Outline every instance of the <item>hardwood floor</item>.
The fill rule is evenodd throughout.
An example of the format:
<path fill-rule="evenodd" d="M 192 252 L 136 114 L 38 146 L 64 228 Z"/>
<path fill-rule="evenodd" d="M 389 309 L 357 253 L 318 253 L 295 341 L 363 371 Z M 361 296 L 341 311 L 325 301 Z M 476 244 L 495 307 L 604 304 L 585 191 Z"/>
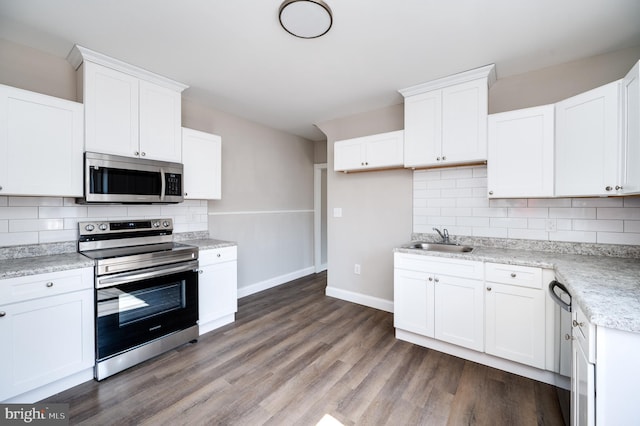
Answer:
<path fill-rule="evenodd" d="M 105 425 L 141 424 L 146 425 L 316 425 L 323 417 L 326 425 L 563 425 L 554 387 L 394 339 L 393 314 L 324 296 L 326 277 L 324 273 L 306 277 L 240 300 L 236 323 L 203 335 L 197 343 L 186 345 L 100 382 L 90 381 L 51 397 L 45 401 L 70 403 L 70 424 Z"/>

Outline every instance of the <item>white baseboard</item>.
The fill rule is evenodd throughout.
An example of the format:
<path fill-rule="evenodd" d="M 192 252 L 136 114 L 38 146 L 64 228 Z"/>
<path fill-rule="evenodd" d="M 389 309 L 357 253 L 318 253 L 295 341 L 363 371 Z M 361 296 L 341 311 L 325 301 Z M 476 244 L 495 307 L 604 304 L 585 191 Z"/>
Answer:
<path fill-rule="evenodd" d="M 394 305 L 392 301 L 358 293 L 333 287 L 326 286 L 326 295 L 332 297 L 344 300 L 377 309 L 393 313 L 393 309 Z"/>
<path fill-rule="evenodd" d="M 64 378 L 14 397 L 0 402 L 5 403 L 10 403 L 31 404 L 63 391 L 71 388 L 87 381 L 93 380 L 94 376 L 94 367 L 92 366 L 88 368 Z"/>
<path fill-rule="evenodd" d="M 307 268 L 306 268 L 283 275 L 276 277 L 241 288 L 238 288 L 238 298 L 240 298 L 269 289 L 288 282 L 314 273 L 316 268 L 312 266 Z"/>

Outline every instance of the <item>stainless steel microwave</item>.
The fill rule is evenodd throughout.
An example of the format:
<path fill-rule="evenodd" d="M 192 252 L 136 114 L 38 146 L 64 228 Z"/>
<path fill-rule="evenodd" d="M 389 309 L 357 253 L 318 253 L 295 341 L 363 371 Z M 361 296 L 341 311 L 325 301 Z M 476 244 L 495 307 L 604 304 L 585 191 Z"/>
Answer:
<path fill-rule="evenodd" d="M 112 155 L 90 152 L 85 152 L 84 159 L 84 197 L 76 199 L 78 203 L 85 204 L 163 204 L 178 203 L 183 201 L 183 165 L 179 163 L 168 162 Z"/>

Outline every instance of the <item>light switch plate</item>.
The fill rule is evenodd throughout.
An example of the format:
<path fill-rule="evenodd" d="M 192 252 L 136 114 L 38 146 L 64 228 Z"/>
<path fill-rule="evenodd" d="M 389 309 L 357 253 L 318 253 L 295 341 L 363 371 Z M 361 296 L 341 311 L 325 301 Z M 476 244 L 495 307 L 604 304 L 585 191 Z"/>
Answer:
<path fill-rule="evenodd" d="M 338 217 L 342 217 L 342 208 L 337 207 L 333 209 L 333 217 L 338 218 Z"/>

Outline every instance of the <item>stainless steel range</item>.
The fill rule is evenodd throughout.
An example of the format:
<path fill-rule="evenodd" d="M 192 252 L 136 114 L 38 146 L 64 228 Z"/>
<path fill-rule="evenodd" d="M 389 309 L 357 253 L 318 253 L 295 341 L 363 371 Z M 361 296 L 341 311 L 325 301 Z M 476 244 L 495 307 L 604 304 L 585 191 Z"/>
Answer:
<path fill-rule="evenodd" d="M 149 220 L 80 222 L 78 252 L 95 260 L 96 338 L 96 355 L 95 378 L 100 380 L 185 343 L 196 340 L 198 336 L 198 248 L 173 242 L 173 223 L 171 219 L 153 219 Z"/>

